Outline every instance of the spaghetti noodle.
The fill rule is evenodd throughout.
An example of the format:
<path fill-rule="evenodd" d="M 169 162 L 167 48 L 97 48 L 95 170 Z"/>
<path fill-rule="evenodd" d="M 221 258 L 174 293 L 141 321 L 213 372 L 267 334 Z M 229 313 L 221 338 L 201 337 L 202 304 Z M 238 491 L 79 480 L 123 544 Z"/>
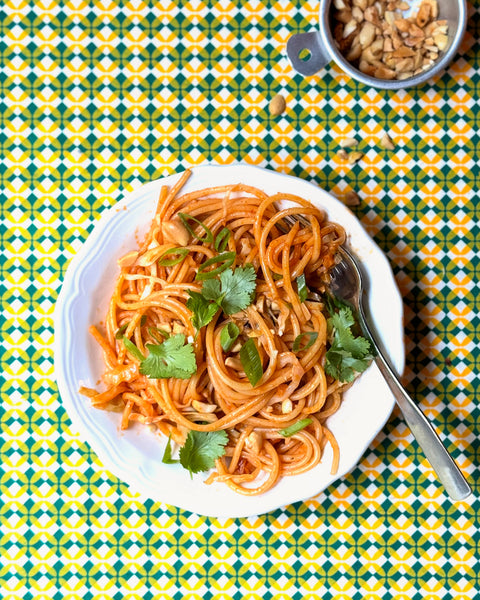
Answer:
<path fill-rule="evenodd" d="M 300 197 L 281 193 L 270 195 L 247 185 L 229 185 L 180 194 L 190 174 L 187 170 L 170 190 L 163 186 L 152 225 L 139 249 L 119 259 L 120 271 L 107 314 L 104 335 L 93 325 L 91 331 L 103 350 L 105 365 L 105 392 L 81 388 L 97 408 L 122 411 L 121 428 L 128 428 L 133 421 L 153 426 L 181 446 L 190 432 L 225 431 L 228 435 L 224 454 L 215 459 L 215 468 L 206 482 L 218 481 L 245 495 L 262 494 L 284 477 L 305 472 L 320 462 L 326 443 L 333 447 L 332 473 L 336 471 L 339 458 L 338 445 L 324 422 L 339 408 L 345 386 L 325 374 L 324 364 L 327 347 L 327 322 L 323 303 L 309 300 L 307 284 L 323 288 L 339 245 L 346 239 L 342 227 L 327 220 L 325 214 Z M 153 377 L 144 372 L 141 359 L 150 349 L 181 335 L 193 349 L 196 370 L 189 376 Z M 222 272 L 233 275 L 254 273 L 254 291 L 243 308 L 233 313 L 225 308 L 225 294 L 215 303 L 205 304 L 212 316 L 203 319 L 191 310 L 190 300 L 219 285 Z M 246 363 L 250 350 L 256 360 L 257 378 L 253 380 Z M 305 219 L 288 229 L 284 224 L 286 215 L 302 215 Z"/>

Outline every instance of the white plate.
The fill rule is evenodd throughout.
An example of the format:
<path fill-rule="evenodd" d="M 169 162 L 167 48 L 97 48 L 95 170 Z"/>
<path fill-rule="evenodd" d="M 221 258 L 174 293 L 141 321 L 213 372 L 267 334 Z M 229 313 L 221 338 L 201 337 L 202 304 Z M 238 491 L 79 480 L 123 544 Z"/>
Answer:
<path fill-rule="evenodd" d="M 96 387 L 103 372 L 103 363 L 100 350 L 88 331 L 88 326 L 104 321 L 109 300 L 118 271 L 117 258 L 136 247 L 151 222 L 161 186 L 177 182 L 178 174 L 147 184 L 127 195 L 113 207 L 104 213 L 80 251 L 70 263 L 55 311 L 55 369 L 60 395 L 74 426 L 97 454 L 106 468 L 143 496 L 207 516 L 240 517 L 261 514 L 294 502 L 311 498 L 354 468 L 373 439 L 386 423 L 394 406 L 394 398 L 375 365 L 371 366 L 345 395 L 341 409 L 327 421 L 340 446 L 340 462 L 338 474 L 330 475 L 332 452 L 327 446 L 322 463 L 307 473 L 282 479 L 273 489 L 258 497 L 242 497 L 223 484 L 205 485 L 203 473 L 193 477 L 179 465 L 166 465 L 161 462 L 166 439 L 140 425 L 123 432 L 119 430 L 120 415 L 92 408 L 88 399 L 77 392 L 81 385 Z M 386 258 L 364 230 L 354 215 L 340 202 L 318 187 L 297 178 L 242 164 L 229 166 L 207 166 L 195 168 L 183 192 L 223 184 L 248 183 L 272 194 L 279 191 L 297 194 L 327 211 L 330 220 L 340 223 L 348 233 L 350 245 L 361 260 L 370 284 L 368 300 L 375 325 L 396 372 L 402 372 L 404 364 L 403 323 L 402 301 Z"/>

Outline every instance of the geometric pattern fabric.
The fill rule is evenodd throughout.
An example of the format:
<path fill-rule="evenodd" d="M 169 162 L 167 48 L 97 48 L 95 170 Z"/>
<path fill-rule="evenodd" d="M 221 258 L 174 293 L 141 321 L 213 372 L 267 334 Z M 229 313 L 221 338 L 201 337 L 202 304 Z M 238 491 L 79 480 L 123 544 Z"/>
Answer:
<path fill-rule="evenodd" d="M 420 88 L 395 91 L 375 90 L 353 81 L 332 64 L 308 79 L 293 72 L 284 47 L 290 34 L 317 28 L 318 1 L 232 1 L 6 0 L 0 8 L 0 102 L 1 349 L 0 584 L 5 600 L 209 599 L 462 600 L 477 598 L 479 583 L 479 323 L 480 43 L 478 0 L 471 4 L 467 35 L 449 70 Z M 362 199 L 353 211 L 390 260 L 404 300 L 407 361 L 403 382 L 434 424 L 474 489 L 474 500 L 453 504 L 446 496 L 397 410 L 354 470 L 316 498 L 262 516 L 243 519 L 206 518 L 159 503 L 144 501 L 106 470 L 71 425 L 58 394 L 53 371 L 53 311 L 66 268 L 104 209 L 114 204 L 124 192 L 156 178 L 205 162 L 224 164 L 242 161 L 311 180 L 341 198 L 354 189 Z M 352 167 L 338 158 L 339 140 L 354 135 L 364 158 Z M 267 103 L 279 92 L 286 98 L 286 112 L 271 117 Z M 378 142 L 386 131 L 395 142 L 395 150 L 384 150 Z"/>

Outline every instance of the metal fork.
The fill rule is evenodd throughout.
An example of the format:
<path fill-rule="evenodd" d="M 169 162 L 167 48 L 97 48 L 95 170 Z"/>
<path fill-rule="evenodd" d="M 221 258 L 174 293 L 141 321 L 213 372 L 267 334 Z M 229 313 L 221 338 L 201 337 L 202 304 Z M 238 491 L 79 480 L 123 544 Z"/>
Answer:
<path fill-rule="evenodd" d="M 365 297 L 363 275 L 356 258 L 353 253 L 344 246 L 340 246 L 338 253 L 339 260 L 330 272 L 330 282 L 328 286 L 329 293 L 340 300 L 349 302 L 357 311 L 361 327 L 371 341 L 375 351 L 374 360 L 393 394 L 406 422 L 451 499 L 457 501 L 466 499 L 472 492 L 468 483 L 451 456 L 436 433 L 428 419 L 403 387 L 385 355 L 381 351 L 376 333 L 370 323 L 364 308 Z M 297 218 L 303 223 L 303 219 L 296 217 L 286 217 L 285 220 L 290 228 Z"/>

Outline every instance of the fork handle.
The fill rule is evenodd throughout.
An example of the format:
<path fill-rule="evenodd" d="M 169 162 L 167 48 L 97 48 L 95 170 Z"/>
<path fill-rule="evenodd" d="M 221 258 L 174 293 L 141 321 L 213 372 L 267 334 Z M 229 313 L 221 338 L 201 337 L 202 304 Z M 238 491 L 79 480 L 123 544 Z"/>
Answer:
<path fill-rule="evenodd" d="M 471 488 L 460 470 L 438 436 L 430 422 L 401 384 L 388 362 L 377 346 L 377 354 L 375 361 L 385 379 L 397 402 L 410 429 L 445 489 L 451 500 L 458 501 L 466 499 L 472 492 Z"/>

